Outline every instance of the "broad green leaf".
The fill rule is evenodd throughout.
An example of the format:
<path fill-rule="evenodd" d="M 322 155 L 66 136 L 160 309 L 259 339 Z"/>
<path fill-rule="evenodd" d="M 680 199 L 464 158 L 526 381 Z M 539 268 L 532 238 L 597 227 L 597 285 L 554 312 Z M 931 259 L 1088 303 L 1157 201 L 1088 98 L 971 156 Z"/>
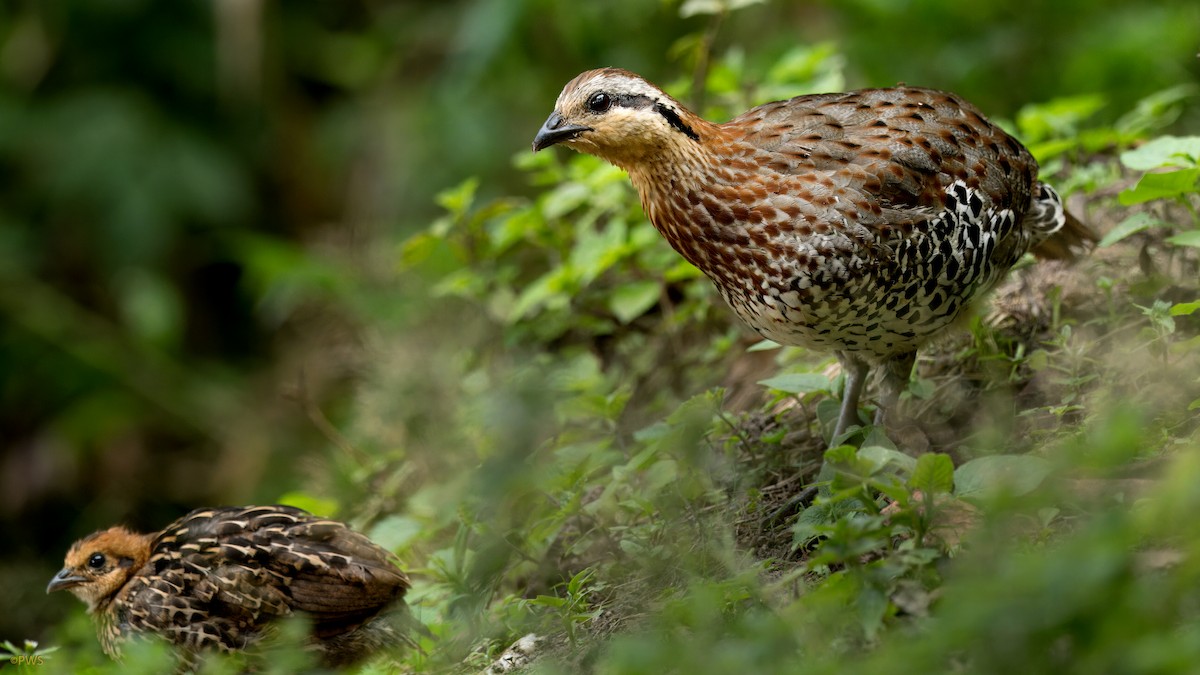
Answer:
<path fill-rule="evenodd" d="M 694 466 L 704 461 L 702 456 L 703 438 L 710 431 L 714 417 L 719 409 L 722 395 L 721 390 L 717 389 L 694 396 L 680 405 L 667 417 L 668 431 L 660 441 L 664 449 L 676 456 L 685 458 Z"/>
<path fill-rule="evenodd" d="M 1172 236 L 1166 239 L 1168 243 L 1179 246 L 1195 247 L 1200 248 L 1200 230 L 1189 230 Z"/>
<path fill-rule="evenodd" d="M 539 595 L 530 601 L 531 604 L 557 608 L 565 606 L 568 601 L 564 598 L 560 598 L 556 596 Z"/>
<path fill-rule="evenodd" d="M 575 268 L 582 284 L 586 285 L 620 260 L 625 253 L 626 229 L 624 221 L 620 219 L 612 219 L 601 229 L 589 227 L 580 229 L 567 264 Z"/>
<path fill-rule="evenodd" d="M 936 383 L 932 380 L 918 377 L 913 379 L 909 382 L 908 389 L 909 394 L 914 398 L 924 400 L 931 398 L 934 394 L 936 390 Z"/>
<path fill-rule="evenodd" d="M 182 330 L 184 317 L 183 302 L 174 286 L 161 276 L 143 268 L 128 268 L 117 273 L 113 281 L 124 325 L 137 337 L 148 343 L 163 346 L 174 346 Z"/>
<path fill-rule="evenodd" d="M 825 451 L 825 462 L 817 480 L 829 480 L 833 491 L 847 491 L 846 496 L 851 497 L 856 496 L 862 485 L 877 478 L 883 478 L 885 483 L 888 476 L 894 476 L 898 470 L 910 470 L 916 460 L 894 450 L 880 446 L 872 446 L 860 449 L 844 445 Z"/>
<path fill-rule="evenodd" d="M 1044 103 L 1026 105 L 1018 112 L 1017 121 L 1022 137 L 1032 142 L 1040 142 L 1073 132 L 1080 122 L 1092 116 L 1106 104 L 1106 98 L 1099 94 L 1087 94 L 1078 96 L 1058 98 Z"/>
<path fill-rule="evenodd" d="M 678 258 L 674 264 L 663 272 L 662 278 L 664 282 L 673 283 L 699 278 L 704 274 L 701 271 L 690 263 L 677 256 L 673 256 L 673 258 Z"/>
<path fill-rule="evenodd" d="M 510 321 L 516 321 L 532 313 L 536 309 L 546 306 L 562 307 L 567 305 L 574 291 L 575 281 L 575 271 L 565 266 L 551 270 L 529 285 L 520 295 L 511 310 Z"/>
<path fill-rule="evenodd" d="M 851 466 L 857 462 L 857 451 L 853 446 L 845 445 L 841 445 L 827 450 L 824 454 L 824 460 L 826 465 L 836 467 Z"/>
<path fill-rule="evenodd" d="M 1172 198 L 1195 192 L 1200 178 L 1200 168 L 1192 168 L 1160 173 L 1150 173 L 1143 175 L 1134 188 L 1126 189 L 1118 195 L 1120 204 L 1127 206 L 1157 199 Z"/>
<path fill-rule="evenodd" d="M 1046 459 L 1030 455 L 993 455 L 979 458 L 966 462 L 955 470 L 954 477 L 957 497 L 980 500 L 991 498 L 1001 494 L 1016 496 L 1023 495 L 1037 488 L 1050 472 L 1051 466 Z"/>
<path fill-rule="evenodd" d="M 647 494 L 654 494 L 668 485 L 676 481 L 679 475 L 678 461 L 671 459 L 661 459 L 647 468 L 643 475 Z"/>
<path fill-rule="evenodd" d="M 541 207 L 546 219 L 557 219 L 587 202 L 591 194 L 591 189 L 585 184 L 573 182 L 563 184 L 543 197 L 541 201 Z"/>
<path fill-rule="evenodd" d="M 1158 137 L 1136 148 L 1121 153 L 1120 160 L 1126 167 L 1141 171 L 1147 171 L 1162 167 L 1176 167 L 1191 168 L 1200 163 L 1200 136 L 1177 137 L 1168 135 Z"/>
<path fill-rule="evenodd" d="M 622 324 L 626 324 L 643 314 L 657 303 L 662 293 L 661 284 L 656 281 L 641 281 L 622 285 L 613 290 L 608 302 L 609 308 Z"/>
<path fill-rule="evenodd" d="M 954 485 L 954 468 L 952 460 L 948 455 L 940 453 L 927 453 L 919 457 L 916 462 L 916 466 L 908 482 L 910 488 L 921 491 L 927 495 L 952 492 Z"/>
<path fill-rule="evenodd" d="M 372 540 L 389 550 L 396 551 L 406 548 L 423 533 L 423 526 L 421 522 L 411 517 L 402 515 L 392 515 L 382 519 L 371 528 L 369 535 Z"/>
<path fill-rule="evenodd" d="M 803 93 L 800 87 L 807 91 L 830 91 L 844 88 L 844 78 L 842 73 L 844 60 L 833 42 L 824 42 L 813 45 L 807 45 L 795 47 L 778 60 L 766 76 L 766 83 L 760 88 L 759 99 L 777 100 Z"/>
<path fill-rule="evenodd" d="M 541 212 L 533 208 L 521 208 L 497 220 L 488 230 L 495 253 L 502 253 L 522 240 L 532 234 L 545 229 L 546 224 Z"/>
<path fill-rule="evenodd" d="M 474 197 L 480 181 L 477 177 L 471 177 L 456 186 L 444 190 L 436 195 L 435 199 L 438 204 L 456 217 L 462 217 L 473 203 Z"/>
<path fill-rule="evenodd" d="M 1190 82 L 1170 87 L 1153 93 L 1139 100 L 1133 109 L 1120 117 L 1116 124 L 1121 133 L 1133 136 L 1140 136 L 1151 130 L 1163 127 L 1175 121 L 1182 111 L 1184 101 L 1200 93 L 1200 87 Z"/>
<path fill-rule="evenodd" d="M 801 394 L 820 391 L 830 391 L 830 381 L 827 376 L 817 373 L 790 373 L 775 376 L 758 382 L 760 384 L 779 391 L 795 394 Z"/>
<path fill-rule="evenodd" d="M 887 436 L 885 431 L 882 427 L 872 425 L 860 446 L 863 448 L 868 448 L 872 446 L 878 446 L 892 450 L 897 450 L 895 443 Z M 906 463 L 905 468 L 911 470 L 914 465 Z M 913 458 L 907 454 L 903 456 L 909 459 Z"/>
<path fill-rule="evenodd" d="M 884 619 L 890 607 L 890 603 L 885 593 L 873 584 L 862 583 L 854 603 L 858 613 L 860 625 L 867 639 L 874 640 L 884 625 Z"/>
<path fill-rule="evenodd" d="M 1043 349 L 1037 349 L 1030 353 L 1025 361 L 1025 365 L 1031 370 L 1035 372 L 1040 372 L 1045 370 L 1049 364 L 1049 354 Z"/>
<path fill-rule="evenodd" d="M 880 445 L 869 445 L 860 449 L 856 455 L 861 459 L 868 460 L 873 466 L 873 473 L 884 470 L 890 465 L 909 472 L 915 471 L 919 461 L 910 456 L 895 449 Z"/>
<path fill-rule="evenodd" d="M 1200 300 L 1186 303 L 1177 303 L 1172 306 L 1169 311 L 1172 316 L 1182 316 L 1191 315 L 1200 308 Z"/>
<path fill-rule="evenodd" d="M 321 517 L 334 517 L 338 511 L 338 504 L 334 500 L 317 497 L 304 492 L 292 491 L 282 495 L 275 501 L 279 504 L 299 508 Z"/>
<path fill-rule="evenodd" d="M 1170 224 L 1146 212 L 1139 212 L 1126 218 L 1105 234 L 1098 244 L 1099 247 L 1107 247 L 1137 232 L 1145 230 L 1151 227 L 1158 227 Z"/>
<path fill-rule="evenodd" d="M 1060 155 L 1069 151 L 1076 147 L 1079 143 L 1077 135 L 1070 138 L 1058 138 L 1036 143 L 1029 144 L 1029 150 L 1039 162 L 1046 162 L 1055 156 Z"/>

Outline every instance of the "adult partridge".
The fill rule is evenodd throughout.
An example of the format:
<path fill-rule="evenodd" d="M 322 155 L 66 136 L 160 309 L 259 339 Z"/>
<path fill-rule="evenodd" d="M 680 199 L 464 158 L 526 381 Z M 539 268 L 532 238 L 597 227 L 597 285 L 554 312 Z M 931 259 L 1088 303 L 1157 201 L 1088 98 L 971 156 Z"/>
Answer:
<path fill-rule="evenodd" d="M 1026 148 L 987 119 L 975 107 L 953 94 L 911 86 L 803 96 L 758 106 L 724 124 L 708 123 L 642 77 L 619 68 L 586 71 L 567 83 L 532 145 L 535 152 L 559 143 L 602 158 L 627 171 L 651 222 L 677 252 L 707 275 L 739 317 L 762 336 L 782 344 L 835 351 L 845 373 L 845 393 L 832 437 L 836 440 L 858 421 L 858 403 L 869 366 L 884 366 L 876 424 L 897 399 L 910 376 L 917 348 L 949 328 L 973 300 L 993 287 L 1028 250 L 1047 257 L 1069 257 L 1095 239 L 1088 229 L 1066 213 L 1057 192 L 1037 179 L 1038 165 Z"/>
<path fill-rule="evenodd" d="M 246 650 L 268 634 L 273 620 L 301 613 L 311 620 L 311 645 L 326 665 L 335 666 L 356 662 L 377 651 L 411 642 L 401 627 L 407 620 L 402 600 L 410 585 L 395 556 L 342 523 L 313 516 L 299 509 L 285 506 L 250 506 L 197 509 L 154 534 L 136 534 L 120 526 L 97 532 L 77 541 L 68 551 L 63 569 L 50 581 L 46 591 L 68 590 L 85 602 L 97 623 L 98 636 L 106 654 L 119 659 L 122 643 L 134 636 L 157 636 L 178 647 L 183 665 L 193 668 L 205 652 Z"/>

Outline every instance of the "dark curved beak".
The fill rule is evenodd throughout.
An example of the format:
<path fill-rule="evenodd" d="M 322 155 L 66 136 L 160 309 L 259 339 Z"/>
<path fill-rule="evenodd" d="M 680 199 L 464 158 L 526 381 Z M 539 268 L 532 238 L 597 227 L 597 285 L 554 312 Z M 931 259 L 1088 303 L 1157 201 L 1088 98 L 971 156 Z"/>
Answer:
<path fill-rule="evenodd" d="M 565 120 L 556 110 L 549 117 L 537 134 L 533 142 L 533 151 L 536 152 L 556 144 L 573 139 L 583 132 L 593 130 L 589 127 L 569 124 L 564 124 Z"/>
<path fill-rule="evenodd" d="M 85 577 L 76 576 L 69 568 L 64 568 L 55 575 L 46 587 L 46 593 L 50 593 L 54 591 L 68 589 L 86 581 Z"/>

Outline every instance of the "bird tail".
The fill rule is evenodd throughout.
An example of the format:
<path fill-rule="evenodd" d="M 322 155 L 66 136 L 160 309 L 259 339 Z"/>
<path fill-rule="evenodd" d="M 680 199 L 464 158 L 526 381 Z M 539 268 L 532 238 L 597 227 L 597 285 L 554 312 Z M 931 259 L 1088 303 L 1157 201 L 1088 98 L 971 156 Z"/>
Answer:
<path fill-rule="evenodd" d="M 1047 184 L 1039 182 L 1035 187 L 1029 210 L 1026 214 L 1024 223 L 1040 240 L 1031 248 L 1034 255 L 1043 259 L 1073 260 L 1094 246 L 1098 239 L 1096 235 L 1089 227 L 1065 210 L 1063 203 L 1057 192 Z"/>

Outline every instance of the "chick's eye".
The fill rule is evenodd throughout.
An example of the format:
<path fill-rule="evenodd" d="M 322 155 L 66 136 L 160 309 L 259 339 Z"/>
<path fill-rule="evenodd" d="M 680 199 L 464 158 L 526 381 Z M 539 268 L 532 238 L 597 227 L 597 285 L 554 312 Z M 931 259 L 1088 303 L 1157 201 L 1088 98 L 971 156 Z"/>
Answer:
<path fill-rule="evenodd" d="M 610 96 L 603 92 L 599 92 L 591 96 L 587 103 L 589 111 L 596 113 L 602 113 L 608 110 L 612 104 L 612 100 Z"/>
<path fill-rule="evenodd" d="M 94 569 L 98 569 L 103 567 L 106 561 L 106 559 L 104 555 L 100 553 L 93 553 L 88 560 L 88 566 Z"/>

